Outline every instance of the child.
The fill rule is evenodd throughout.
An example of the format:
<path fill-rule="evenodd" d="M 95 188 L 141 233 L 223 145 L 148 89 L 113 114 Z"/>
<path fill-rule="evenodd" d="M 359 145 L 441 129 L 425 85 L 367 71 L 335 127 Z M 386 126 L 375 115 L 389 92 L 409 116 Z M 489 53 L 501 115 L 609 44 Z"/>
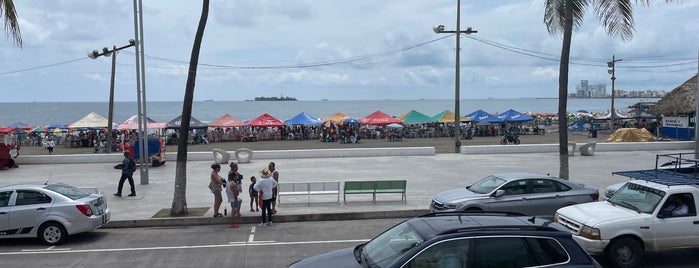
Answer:
<path fill-rule="evenodd" d="M 236 228 L 240 227 L 235 223 L 235 218 L 240 217 L 240 205 L 241 207 L 240 201 L 241 201 L 238 197 L 239 194 L 237 185 L 235 181 L 230 181 L 226 186 L 226 192 L 229 201 L 231 205 L 231 224 L 229 228 Z"/>
<path fill-rule="evenodd" d="M 250 179 L 251 183 L 249 187 L 250 204 L 250 211 L 252 212 L 259 211 L 258 194 L 258 192 L 253 188 L 256 182 L 256 177 L 254 176 L 253 175 Z M 255 205 L 255 209 L 253 211 L 253 201 Z"/>

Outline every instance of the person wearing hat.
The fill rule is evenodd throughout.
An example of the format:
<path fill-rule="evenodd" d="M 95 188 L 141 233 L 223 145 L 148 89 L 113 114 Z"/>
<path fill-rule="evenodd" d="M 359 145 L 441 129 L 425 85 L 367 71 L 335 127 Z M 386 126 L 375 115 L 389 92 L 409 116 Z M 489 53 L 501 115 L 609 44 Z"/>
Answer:
<path fill-rule="evenodd" d="M 272 214 L 271 205 L 273 198 L 272 189 L 277 186 L 277 182 L 271 178 L 272 172 L 267 168 L 260 170 L 260 179 L 255 183 L 254 190 L 258 191 L 261 196 L 263 201 L 262 204 L 261 222 L 258 226 L 272 226 Z"/>

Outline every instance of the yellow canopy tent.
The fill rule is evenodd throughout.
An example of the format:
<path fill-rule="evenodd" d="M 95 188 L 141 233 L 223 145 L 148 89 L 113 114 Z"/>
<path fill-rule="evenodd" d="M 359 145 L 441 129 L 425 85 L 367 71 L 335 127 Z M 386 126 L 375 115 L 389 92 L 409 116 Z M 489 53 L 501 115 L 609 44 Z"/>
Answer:
<path fill-rule="evenodd" d="M 336 113 L 331 115 L 322 120 L 323 125 L 324 124 L 327 122 L 331 122 L 336 125 L 343 125 L 345 120 L 349 118 L 350 117 L 340 112 L 338 112 Z"/>
<path fill-rule="evenodd" d="M 609 142 L 651 142 L 656 140 L 649 131 L 644 128 L 621 128 L 611 134 L 607 140 Z"/>
<path fill-rule="evenodd" d="M 440 123 L 453 123 L 455 118 L 455 113 L 448 110 L 446 110 L 443 112 L 438 114 L 431 118 L 433 119 Z M 471 119 L 461 115 L 460 122 L 469 122 L 472 120 Z"/>

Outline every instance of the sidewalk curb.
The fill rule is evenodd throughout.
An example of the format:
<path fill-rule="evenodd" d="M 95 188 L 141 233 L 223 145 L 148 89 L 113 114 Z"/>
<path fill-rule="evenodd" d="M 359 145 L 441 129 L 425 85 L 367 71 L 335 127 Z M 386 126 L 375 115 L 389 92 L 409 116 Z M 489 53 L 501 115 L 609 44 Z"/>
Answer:
<path fill-rule="evenodd" d="M 317 214 L 304 214 L 282 215 L 277 214 L 273 216 L 273 221 L 281 223 L 286 222 L 328 221 L 349 220 L 383 219 L 390 218 L 409 218 L 428 213 L 428 209 L 414 209 L 412 210 L 402 210 L 359 212 L 333 213 Z M 230 223 L 230 216 L 217 218 L 209 217 L 201 217 L 157 218 L 133 220 L 118 220 L 109 222 L 101 228 L 132 228 L 178 226 L 213 225 L 224 225 Z M 254 224 L 260 222 L 260 216 L 244 216 L 236 219 L 236 223 L 241 224 Z"/>

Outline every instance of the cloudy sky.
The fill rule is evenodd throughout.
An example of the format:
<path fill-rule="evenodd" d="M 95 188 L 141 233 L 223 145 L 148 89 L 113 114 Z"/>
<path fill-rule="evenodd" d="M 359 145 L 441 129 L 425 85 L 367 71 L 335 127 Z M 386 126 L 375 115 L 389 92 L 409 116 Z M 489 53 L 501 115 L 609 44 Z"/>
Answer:
<path fill-rule="evenodd" d="M 456 28 L 456 0 L 351 1 L 273 0 L 212 0 L 201 50 L 194 100 L 245 100 L 260 96 L 292 96 L 302 100 L 452 99 L 454 94 L 455 35 L 433 33 L 432 25 L 444 24 L 449 31 Z M 0 102 L 91 101 L 108 101 L 111 58 L 88 59 L 87 52 L 105 47 L 126 45 L 133 36 L 133 0 L 54 0 L 15 0 L 24 46 L 18 49 L 8 38 L 0 39 Z M 461 98 L 466 99 L 497 98 L 540 98 L 557 97 L 558 79 L 558 60 L 561 48 L 561 36 L 550 36 L 543 22 L 544 0 L 463 0 L 461 8 L 462 28 L 470 26 L 479 33 L 461 38 Z M 606 64 L 614 54 L 618 58 L 616 88 L 626 90 L 671 90 L 696 74 L 699 45 L 699 1 L 685 1 L 681 4 L 670 4 L 657 0 L 650 6 L 635 6 L 636 33 L 630 42 L 607 36 L 591 9 L 580 30 L 574 34 L 571 58 L 569 91 L 573 92 L 582 79 L 606 84 L 608 92 L 611 86 Z M 201 1 L 181 0 L 147 0 L 143 2 L 147 101 L 179 101 L 183 99 L 188 63 L 201 10 Z M 136 101 L 134 49 L 128 48 L 117 54 L 116 101 Z"/>

